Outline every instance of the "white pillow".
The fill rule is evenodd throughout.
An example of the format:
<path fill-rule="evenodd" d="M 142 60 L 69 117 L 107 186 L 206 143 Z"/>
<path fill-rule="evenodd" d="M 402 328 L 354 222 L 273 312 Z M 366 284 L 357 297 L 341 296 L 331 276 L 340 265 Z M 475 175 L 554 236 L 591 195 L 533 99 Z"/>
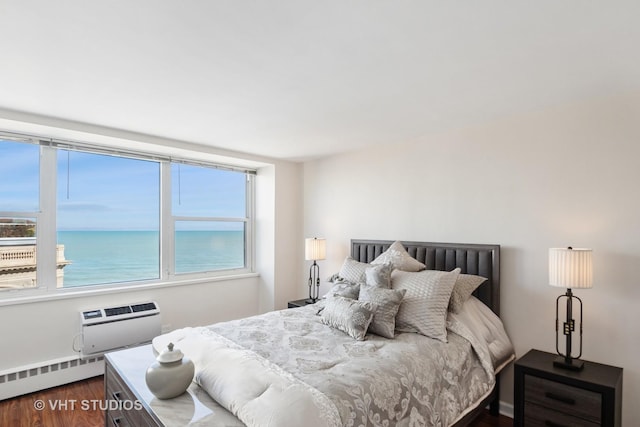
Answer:
<path fill-rule="evenodd" d="M 390 263 L 395 269 L 412 272 L 416 272 L 426 269 L 425 265 L 414 258 L 410 256 L 400 241 L 396 241 L 384 252 L 371 262 L 372 265 Z"/>
<path fill-rule="evenodd" d="M 446 326 L 447 310 L 452 291 L 461 269 L 457 268 L 451 272 L 431 270 L 426 270 L 419 272 L 410 272 L 395 270 L 392 274 L 392 288 L 397 290 L 406 289 L 406 293 L 396 316 L 396 330 L 404 332 L 416 332 L 426 336 L 447 342 L 447 333 Z"/>

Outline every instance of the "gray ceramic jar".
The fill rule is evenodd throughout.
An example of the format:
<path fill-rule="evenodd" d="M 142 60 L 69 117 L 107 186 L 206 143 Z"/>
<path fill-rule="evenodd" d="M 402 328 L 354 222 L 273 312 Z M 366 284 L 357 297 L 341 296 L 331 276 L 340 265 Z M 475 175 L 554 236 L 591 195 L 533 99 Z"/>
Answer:
<path fill-rule="evenodd" d="M 170 399 L 178 396 L 186 391 L 193 379 L 194 373 L 194 365 L 192 361 L 185 357 L 181 351 L 175 348 L 173 343 L 169 343 L 167 348 L 160 353 L 153 364 L 147 369 L 145 377 L 146 383 L 150 391 L 159 399 Z"/>

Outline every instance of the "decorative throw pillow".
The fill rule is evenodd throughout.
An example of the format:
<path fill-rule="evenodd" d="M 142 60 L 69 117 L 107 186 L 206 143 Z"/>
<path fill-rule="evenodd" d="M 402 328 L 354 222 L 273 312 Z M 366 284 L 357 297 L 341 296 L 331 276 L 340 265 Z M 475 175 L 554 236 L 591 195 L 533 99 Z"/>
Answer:
<path fill-rule="evenodd" d="M 410 256 L 400 241 L 396 241 L 384 252 L 371 262 L 372 265 L 391 263 L 395 269 L 412 272 L 416 272 L 424 270 L 427 266 Z"/>
<path fill-rule="evenodd" d="M 366 263 L 359 262 L 348 256 L 344 261 L 342 266 L 338 274 L 340 278 L 341 278 L 353 283 L 359 283 L 365 281 L 365 272 L 367 267 L 370 265 Z"/>
<path fill-rule="evenodd" d="M 338 282 L 338 281 L 342 280 L 338 273 L 334 273 L 334 274 L 327 278 L 326 281 L 330 283 Z"/>
<path fill-rule="evenodd" d="M 360 288 L 359 301 L 373 302 L 377 307 L 370 326 L 369 327 L 370 332 L 384 337 L 394 339 L 394 334 L 396 321 L 395 321 L 397 313 L 407 289 L 395 290 L 372 286 L 363 284 Z"/>
<path fill-rule="evenodd" d="M 449 272 L 427 270 L 419 272 L 394 271 L 392 275 L 392 288 L 397 290 L 406 289 L 406 293 L 396 318 L 396 330 L 406 332 L 416 332 L 426 336 L 447 342 L 446 320 L 448 305 L 455 282 L 460 272 L 459 268 Z"/>
<path fill-rule="evenodd" d="M 334 282 L 334 286 L 323 296 L 326 298 L 336 295 L 351 299 L 358 299 L 360 288 L 360 284 L 356 283 L 353 283 L 343 279 L 339 279 Z"/>
<path fill-rule="evenodd" d="M 346 333 L 355 339 L 360 341 L 364 340 L 376 307 L 374 303 L 354 300 L 338 296 L 332 296 L 326 299 L 325 307 L 321 314 L 321 322 L 327 325 Z"/>
<path fill-rule="evenodd" d="M 368 266 L 365 270 L 365 281 L 367 285 L 375 286 L 389 289 L 391 286 L 391 274 L 393 270 L 392 264 L 386 263 L 387 264 L 372 265 Z"/>
<path fill-rule="evenodd" d="M 487 278 L 475 275 L 463 274 L 459 274 L 454 286 L 449 303 L 448 310 L 455 313 L 459 313 L 463 305 L 470 297 L 475 290 L 477 288 L 483 283 L 488 280 Z"/>

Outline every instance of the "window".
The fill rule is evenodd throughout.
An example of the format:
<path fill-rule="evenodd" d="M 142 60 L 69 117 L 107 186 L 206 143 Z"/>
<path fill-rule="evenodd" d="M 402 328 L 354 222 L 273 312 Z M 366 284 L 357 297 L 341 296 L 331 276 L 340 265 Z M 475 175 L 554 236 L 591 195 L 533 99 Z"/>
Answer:
<path fill-rule="evenodd" d="M 33 288 L 52 289 L 174 280 L 176 276 L 184 278 L 251 272 L 252 235 L 253 172 L 153 157 L 138 153 L 122 153 L 76 144 L 0 138 L 0 289 Z"/>
<path fill-rule="evenodd" d="M 57 243 L 64 248 L 65 258 L 71 262 L 64 267 L 64 287 L 72 287 L 98 284 L 160 279 L 160 238 L 159 234 L 160 206 L 160 166 L 158 162 L 67 150 L 57 150 Z"/>
<path fill-rule="evenodd" d="M 235 269 L 244 267 L 246 261 L 245 257 L 246 225 L 248 221 L 246 197 L 247 177 L 241 173 L 184 164 L 171 164 L 172 184 L 172 212 L 175 247 L 175 270 L 176 274 L 214 270 L 221 268 Z"/>

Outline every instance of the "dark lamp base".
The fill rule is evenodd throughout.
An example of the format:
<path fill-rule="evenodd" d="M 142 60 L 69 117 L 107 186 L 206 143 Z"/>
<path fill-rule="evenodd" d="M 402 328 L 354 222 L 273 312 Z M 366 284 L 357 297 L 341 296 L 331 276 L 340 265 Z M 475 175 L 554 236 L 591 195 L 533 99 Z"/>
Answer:
<path fill-rule="evenodd" d="M 568 362 L 565 357 L 557 357 L 553 363 L 554 367 L 555 367 L 567 370 L 576 371 L 581 371 L 584 367 L 584 361 L 577 359 L 571 359 L 570 358 Z"/>

